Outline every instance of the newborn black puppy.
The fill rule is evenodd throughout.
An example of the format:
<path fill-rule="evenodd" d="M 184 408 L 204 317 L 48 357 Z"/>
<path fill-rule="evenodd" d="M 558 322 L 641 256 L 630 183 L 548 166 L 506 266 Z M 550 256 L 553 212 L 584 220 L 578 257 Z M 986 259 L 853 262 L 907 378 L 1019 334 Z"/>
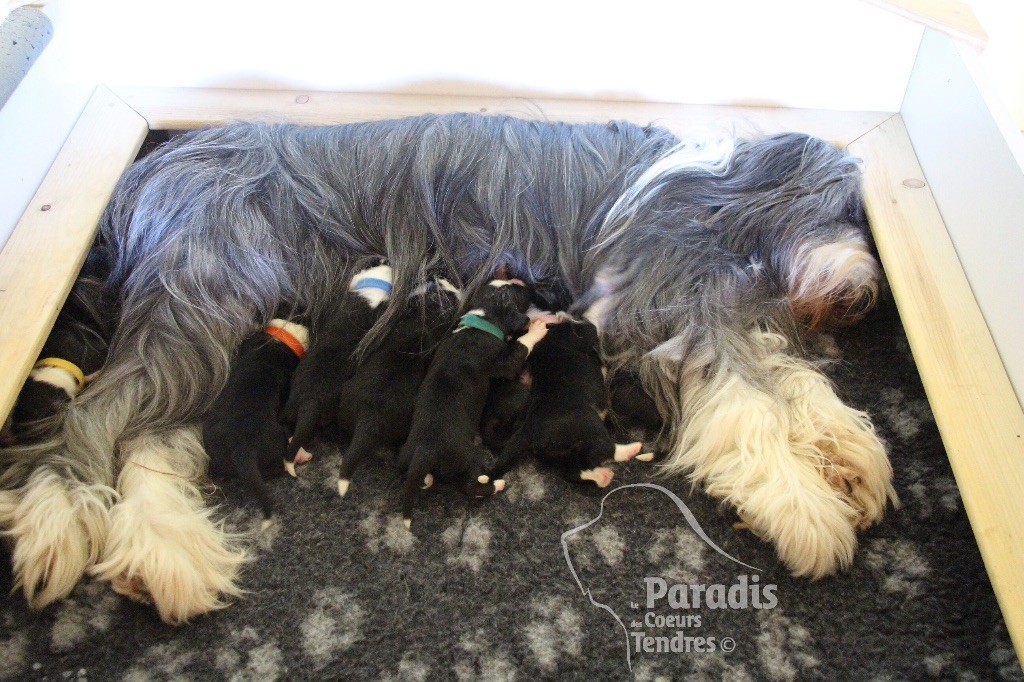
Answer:
<path fill-rule="evenodd" d="M 344 454 L 338 482 L 339 496 L 347 493 L 353 472 L 365 455 L 385 446 L 397 447 L 404 443 L 409 433 L 417 392 L 425 376 L 433 348 L 454 324 L 454 313 L 458 310 L 460 291 L 443 279 L 423 285 L 406 303 L 406 310 L 381 344 L 365 357 L 352 376 L 342 387 L 337 421 L 339 429 L 352 435 Z"/>
<path fill-rule="evenodd" d="M 480 430 L 483 444 L 493 452 L 501 452 L 508 440 L 520 427 L 525 416 L 529 400 L 531 379 L 528 371 L 524 370 L 519 376 L 513 379 L 500 378 L 492 380 L 484 410 Z"/>
<path fill-rule="evenodd" d="M 246 493 L 258 502 L 264 517 L 264 527 L 269 524 L 274 509 L 263 481 L 263 476 L 279 472 L 288 447 L 288 430 L 279 421 L 279 412 L 287 397 L 291 380 L 308 343 L 308 329 L 302 325 L 274 318 L 265 331 L 249 337 L 243 342 L 233 363 L 227 383 L 210 408 L 202 427 L 203 444 L 209 456 L 211 473 L 226 477 L 238 477 Z"/>
<path fill-rule="evenodd" d="M 634 428 L 640 428 L 647 436 L 658 434 L 663 426 L 663 419 L 654 400 L 645 390 L 639 376 L 633 372 L 621 371 L 615 373 L 609 384 L 611 411 L 611 419 L 617 428 L 624 431 Z"/>
<path fill-rule="evenodd" d="M 577 322 L 563 315 L 560 323 L 548 325 L 548 333 L 529 358 L 532 386 L 525 421 L 507 443 L 494 474 L 499 476 L 523 456 L 532 455 L 547 464 L 560 467 L 570 480 L 591 481 L 603 488 L 610 484 L 614 475 L 611 469 L 600 465 L 611 460 L 623 462 L 636 457 L 645 462 L 654 458 L 651 453 L 639 454 L 643 444 L 615 445 L 604 424 L 608 406 L 608 393 L 605 385 L 596 326 L 588 322 Z"/>
<path fill-rule="evenodd" d="M 293 427 L 292 437 L 284 461 L 285 468 L 292 477 L 296 476 L 295 462 L 303 463 L 312 458 L 302 449 L 312 441 L 317 431 L 331 426 L 335 421 L 343 383 L 352 376 L 356 366 L 351 356 L 363 337 L 381 315 L 384 303 L 389 300 L 392 286 L 392 268 L 385 264 L 377 264 L 354 274 L 350 283 L 349 293 L 337 313 L 317 336 L 295 372 L 289 397 L 282 414 L 283 422 Z"/>
<path fill-rule="evenodd" d="M 118 308 L 115 295 L 106 287 L 106 279 L 112 268 L 109 252 L 103 246 L 93 246 L 79 275 L 43 347 L 39 358 L 20 392 L 12 414 L 12 433 L 16 439 L 27 435 L 33 424 L 55 414 L 84 388 L 87 382 L 104 364 L 116 320 Z"/>
<path fill-rule="evenodd" d="M 528 362 L 517 378 L 511 380 L 502 378 L 492 380 L 481 423 L 481 436 L 484 445 L 493 452 L 500 453 L 509 439 L 521 426 L 525 417 L 532 383 Z M 557 322 L 560 318 L 532 305 L 526 314 L 532 319 L 546 316 L 550 322 Z"/>
<path fill-rule="evenodd" d="M 466 493 L 475 496 L 489 495 L 504 489 L 504 481 L 491 482 L 488 476 L 494 456 L 479 442 L 479 428 L 491 378 L 511 378 L 518 376 L 532 348 L 547 333 L 543 321 L 531 325 L 530 330 L 516 341 L 508 342 L 508 337 L 528 324 L 529 320 L 525 313 L 530 303 L 530 292 L 519 280 L 494 280 L 475 294 L 470 302 L 470 311 L 460 319 L 459 326 L 441 341 L 417 395 L 409 437 L 399 454 L 399 463 L 406 476 L 403 498 L 403 516 L 407 527 L 411 526 L 411 510 L 416 492 L 421 485 L 437 481 L 460 484 Z"/>

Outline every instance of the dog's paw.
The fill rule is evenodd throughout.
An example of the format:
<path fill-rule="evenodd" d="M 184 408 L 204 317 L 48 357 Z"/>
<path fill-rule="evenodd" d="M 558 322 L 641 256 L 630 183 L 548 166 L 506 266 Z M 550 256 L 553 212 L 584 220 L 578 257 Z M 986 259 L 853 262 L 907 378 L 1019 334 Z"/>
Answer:
<path fill-rule="evenodd" d="M 112 508 L 110 530 L 102 562 L 93 567 L 92 573 L 99 579 L 109 581 L 115 591 L 137 601 L 154 604 L 162 620 L 170 624 L 181 624 L 193 617 L 226 606 L 230 597 L 238 597 L 241 592 L 235 581 L 245 553 L 232 547 L 233 539 L 211 519 L 211 510 L 204 508 L 198 495 L 184 489 L 184 484 L 164 474 L 149 473 L 150 483 L 144 495 L 132 496 Z"/>
<path fill-rule="evenodd" d="M 80 486 L 69 490 L 65 482 L 52 472 L 32 477 L 20 494 L 5 492 L 0 500 L 0 521 L 13 541 L 12 563 L 17 585 L 21 587 L 30 606 L 39 609 L 67 596 L 79 582 L 87 569 L 97 561 L 106 536 L 109 522 L 107 511 L 114 492 L 101 486 Z"/>
<path fill-rule="evenodd" d="M 313 455 L 304 449 L 305 448 L 300 448 L 295 458 L 295 464 L 300 465 L 306 464 L 313 460 Z"/>
<path fill-rule="evenodd" d="M 856 525 L 861 530 L 869 528 L 881 520 L 890 501 L 898 507 L 899 502 L 892 484 L 892 473 L 891 466 L 881 443 L 870 429 L 864 428 L 842 429 L 840 433 L 822 443 L 820 447 L 826 458 L 822 471 L 823 477 L 836 492 L 845 498 L 858 514 Z"/>
<path fill-rule="evenodd" d="M 881 520 L 889 503 L 899 504 L 892 482 L 893 471 L 884 446 L 875 432 L 868 415 L 844 404 L 836 394 L 828 380 L 817 372 L 808 369 L 792 373 L 781 385 L 791 405 L 790 445 L 794 452 L 817 463 L 820 474 L 832 489 L 855 513 L 854 525 L 860 529 L 866 529 Z"/>
<path fill-rule="evenodd" d="M 627 445 L 620 444 L 616 444 L 615 447 L 614 462 L 627 462 L 640 455 L 642 448 L 642 442 L 635 442 Z"/>

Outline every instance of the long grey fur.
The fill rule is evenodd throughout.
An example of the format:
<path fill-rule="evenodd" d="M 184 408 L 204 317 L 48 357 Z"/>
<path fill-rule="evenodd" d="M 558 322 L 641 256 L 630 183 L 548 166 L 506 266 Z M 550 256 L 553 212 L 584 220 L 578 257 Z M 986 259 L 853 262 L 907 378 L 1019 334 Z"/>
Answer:
<path fill-rule="evenodd" d="M 113 486 L 118 440 L 188 422 L 201 415 L 226 381 L 231 353 L 245 335 L 284 307 L 307 313 L 314 331 L 342 295 L 350 272 L 370 257 L 386 255 L 394 269 L 394 298 L 401 300 L 430 275 L 445 276 L 471 292 L 504 263 L 560 308 L 585 307 L 598 273 L 614 272 L 620 293 L 605 330 L 605 344 L 615 363 L 636 368 L 667 353 L 676 362 L 697 356 L 713 357 L 744 341 L 740 330 L 766 324 L 796 337 L 795 326 L 785 301 L 787 269 L 797 243 L 808 238 L 825 242 L 852 225 L 863 230 L 856 161 L 821 140 L 796 133 L 737 143 L 734 153 L 718 168 L 680 168 L 644 185 L 633 202 L 619 201 L 653 165 L 673 152 L 681 141 L 664 129 L 622 123 L 575 125 L 460 113 L 317 128 L 288 125 L 238 124 L 181 135 L 131 167 L 119 183 L 101 223 L 102 238 L 117 254 L 110 284 L 121 292 L 122 314 L 101 378 L 69 406 L 54 434 L 40 443 L 9 448 L 0 453 L 0 488 L 20 487 L 42 465 L 81 482 Z M 674 391 L 645 372 L 646 380 L 668 413 Z M 391 309 L 363 342 L 362 352 L 377 342 L 393 320 Z M 742 346 L 727 352 L 744 357 Z"/>

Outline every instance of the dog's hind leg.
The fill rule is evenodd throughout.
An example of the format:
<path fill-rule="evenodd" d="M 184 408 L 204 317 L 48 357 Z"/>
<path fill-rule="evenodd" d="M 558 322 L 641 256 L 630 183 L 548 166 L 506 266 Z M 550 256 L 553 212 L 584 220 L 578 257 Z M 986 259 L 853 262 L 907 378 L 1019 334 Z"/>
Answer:
<path fill-rule="evenodd" d="M 631 446 L 619 446 L 614 443 L 602 424 L 598 422 L 599 430 L 591 426 L 583 441 L 573 445 L 570 449 L 573 459 L 578 465 L 570 473 L 569 480 L 592 482 L 600 488 L 609 487 L 614 477 L 614 471 L 603 464 L 612 461 L 626 461 L 636 455 L 643 445 L 636 443 Z"/>
<path fill-rule="evenodd" d="M 246 554 L 236 546 L 238 540 L 213 519 L 213 509 L 205 507 L 201 491 L 196 485 L 203 475 L 206 457 L 195 428 L 181 427 L 176 429 L 134 437 L 123 445 L 126 460 L 118 480 L 121 501 L 111 510 L 111 525 L 103 560 L 91 570 L 97 578 L 111 582 L 115 591 L 140 601 L 152 601 L 165 623 L 180 624 L 195 616 L 227 605 L 225 598 L 241 595 L 235 579 Z"/>
<path fill-rule="evenodd" d="M 505 444 L 495 464 L 490 473 L 491 478 L 500 480 L 520 461 L 532 451 L 532 436 L 524 426 L 516 430 Z"/>
<path fill-rule="evenodd" d="M 283 462 L 284 468 L 290 476 L 297 478 L 296 463 L 308 462 L 312 457 L 304 454 L 306 445 L 312 441 L 318 427 L 320 419 L 320 411 L 318 403 L 310 401 L 299 408 L 295 428 L 289 443 Z"/>
<path fill-rule="evenodd" d="M 274 506 L 260 470 L 259 460 L 253 457 L 251 452 L 236 452 L 234 456 L 237 474 L 245 492 L 256 500 L 263 515 L 262 529 L 266 529 L 271 524 L 274 511 Z"/>
<path fill-rule="evenodd" d="M 504 491 L 506 484 L 504 479 L 492 479 L 491 473 L 495 468 L 495 457 L 487 448 L 481 445 L 469 445 L 457 454 L 452 455 L 462 464 L 463 488 L 466 494 L 475 497 L 486 497 Z"/>
<path fill-rule="evenodd" d="M 379 429 L 372 419 L 362 419 L 357 422 L 350 442 L 342 457 L 342 464 L 340 470 L 338 484 L 338 492 L 340 496 L 344 497 L 348 491 L 353 473 L 363 458 L 384 444 L 380 438 Z"/>
<path fill-rule="evenodd" d="M 403 447 L 399 456 L 400 464 L 405 470 L 405 481 L 402 493 L 402 511 L 403 521 L 407 529 L 411 528 L 412 510 L 418 490 L 424 485 L 435 464 L 434 458 L 426 451 L 421 448 L 407 448 Z"/>
<path fill-rule="evenodd" d="M 17 586 L 21 586 L 26 599 L 33 608 L 42 608 L 68 595 L 86 570 L 97 561 L 107 535 L 109 507 L 115 496 L 113 489 L 101 484 L 90 485 L 78 480 L 67 480 L 46 467 L 35 470 L 22 490 L 0 492 L 0 521 L 6 529 L 6 535 L 14 540 L 12 557 Z"/>

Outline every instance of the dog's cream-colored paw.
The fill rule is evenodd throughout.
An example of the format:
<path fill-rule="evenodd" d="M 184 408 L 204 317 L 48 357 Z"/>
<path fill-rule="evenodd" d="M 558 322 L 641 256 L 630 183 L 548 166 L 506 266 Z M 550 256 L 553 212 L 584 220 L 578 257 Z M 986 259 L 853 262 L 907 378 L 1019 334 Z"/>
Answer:
<path fill-rule="evenodd" d="M 890 502 L 899 505 L 892 481 L 893 471 L 883 443 L 879 439 L 867 414 L 846 405 L 839 399 L 828 379 L 816 371 L 798 368 L 787 373 L 780 385 L 792 409 L 790 440 L 793 451 L 817 462 L 820 474 L 835 493 L 855 511 L 854 525 L 860 529 L 866 529 L 881 520 Z"/>
<path fill-rule="evenodd" d="M 165 498 L 159 501 L 133 500 L 115 505 L 111 513 L 111 526 L 103 561 L 95 566 L 92 572 L 98 579 L 110 581 L 114 590 L 137 601 L 154 604 L 162 620 L 176 626 L 196 616 L 228 605 L 228 599 L 242 594 L 235 581 L 245 554 L 231 546 L 231 538 L 211 520 L 209 510 L 198 508 L 183 498 L 175 501 Z"/>
<path fill-rule="evenodd" d="M 87 569 L 97 561 L 108 532 L 108 507 L 114 494 L 110 488 L 98 485 L 93 486 L 71 485 L 52 472 L 40 472 L 19 492 L 4 492 L 0 498 L 0 523 L 14 543 L 12 558 L 16 586 L 20 586 L 30 607 L 39 609 L 67 596 L 78 583 Z"/>
<path fill-rule="evenodd" d="M 183 474 L 196 457 L 176 459 L 166 443 L 147 438 L 140 441 L 121 473 L 118 484 L 122 499 L 110 511 L 110 527 L 102 559 L 91 571 L 95 577 L 110 582 L 116 591 L 138 601 L 151 602 L 168 624 L 181 624 L 195 616 L 226 606 L 230 598 L 242 594 L 235 581 L 246 554 L 236 546 L 238 540 L 212 518 L 213 511 L 205 506 L 200 490 Z M 174 440 L 183 450 L 196 444 L 193 435 L 185 432 Z"/>

